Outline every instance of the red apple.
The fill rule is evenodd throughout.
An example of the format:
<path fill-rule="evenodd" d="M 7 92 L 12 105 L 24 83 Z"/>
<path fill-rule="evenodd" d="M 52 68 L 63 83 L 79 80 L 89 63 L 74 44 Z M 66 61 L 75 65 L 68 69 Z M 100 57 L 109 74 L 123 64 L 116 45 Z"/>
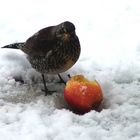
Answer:
<path fill-rule="evenodd" d="M 78 113 L 83 114 L 90 111 L 91 110 L 98 107 L 101 103 L 103 99 L 103 94 L 101 88 L 99 84 L 95 79 L 95 81 L 91 81 L 85 78 L 84 76 L 80 75 L 76 75 L 69 79 L 67 83 L 66 84 L 64 91 L 64 97 L 66 101 L 73 111 Z"/>

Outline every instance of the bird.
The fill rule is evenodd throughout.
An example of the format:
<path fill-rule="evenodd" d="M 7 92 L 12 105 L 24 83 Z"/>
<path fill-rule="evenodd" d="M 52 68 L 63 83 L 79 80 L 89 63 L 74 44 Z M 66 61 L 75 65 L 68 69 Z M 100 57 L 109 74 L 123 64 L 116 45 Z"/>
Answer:
<path fill-rule="evenodd" d="M 54 74 L 58 75 L 61 81 L 63 82 L 65 81 L 61 78 L 60 73 L 62 73 L 68 70 L 69 69 L 76 63 L 80 56 L 81 51 L 81 47 L 80 43 L 79 38 L 76 34 L 76 30 L 75 26 L 72 22 L 68 21 L 65 21 L 61 23 L 56 25 L 46 27 L 41 29 L 30 37 L 24 42 L 14 43 L 4 46 L 1 48 L 6 48 L 19 49 L 24 52 L 27 56 L 27 58 L 33 68 L 37 71 L 41 73 L 45 91 L 45 96 L 52 93 L 49 91 L 46 85 L 46 82 L 44 74 Z"/>

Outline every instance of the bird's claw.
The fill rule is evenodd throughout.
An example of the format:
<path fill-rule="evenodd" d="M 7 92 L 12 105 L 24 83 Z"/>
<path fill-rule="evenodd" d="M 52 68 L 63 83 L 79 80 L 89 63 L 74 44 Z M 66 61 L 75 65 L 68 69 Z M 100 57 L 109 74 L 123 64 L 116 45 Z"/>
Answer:
<path fill-rule="evenodd" d="M 53 91 L 42 89 L 43 92 L 45 92 L 45 96 L 50 95 L 55 92 L 57 91 Z"/>

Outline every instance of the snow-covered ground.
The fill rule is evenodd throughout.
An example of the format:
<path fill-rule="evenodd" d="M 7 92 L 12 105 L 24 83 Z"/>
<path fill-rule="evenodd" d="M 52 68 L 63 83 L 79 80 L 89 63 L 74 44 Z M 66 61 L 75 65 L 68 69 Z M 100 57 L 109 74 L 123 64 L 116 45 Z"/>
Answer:
<path fill-rule="evenodd" d="M 103 110 L 99 112 L 92 111 L 84 115 L 77 115 L 68 110 L 66 102 L 64 101 L 63 94 L 64 85 L 57 83 L 59 77 L 55 76 L 46 75 L 48 88 L 58 91 L 49 96 L 44 96 L 41 90 L 43 87 L 40 74 L 33 69 L 31 67 L 26 58 L 25 54 L 18 50 L 0 49 L 0 140 L 84 140 L 140 140 L 140 1 L 138 0 L 84 0 L 50 0 L 14 0 L 10 1 L 6 0 L 2 0 L 0 6 L 0 46 L 15 42 L 24 41 L 38 30 L 47 26 L 58 24 L 66 20 L 71 21 L 75 24 L 77 34 L 79 37 L 81 43 L 82 51 L 79 61 L 68 71 L 62 75 L 66 81 L 68 72 L 72 75 L 82 74 L 91 79 L 96 79 L 100 84 L 104 93 Z M 23 83 L 18 81 L 23 79 L 24 83 Z"/>

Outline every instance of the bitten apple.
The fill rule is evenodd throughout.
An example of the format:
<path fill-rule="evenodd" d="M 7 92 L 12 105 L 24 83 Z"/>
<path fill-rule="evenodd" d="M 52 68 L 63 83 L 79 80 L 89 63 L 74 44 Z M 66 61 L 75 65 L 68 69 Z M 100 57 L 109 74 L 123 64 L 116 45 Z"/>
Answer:
<path fill-rule="evenodd" d="M 98 107 L 101 103 L 103 99 L 103 94 L 101 88 L 99 84 L 95 79 L 95 81 L 91 81 L 87 79 L 82 75 L 78 75 L 71 77 L 66 84 L 64 91 L 64 97 L 66 101 L 73 111 L 77 113 L 83 114 L 90 111 L 91 110 Z"/>

